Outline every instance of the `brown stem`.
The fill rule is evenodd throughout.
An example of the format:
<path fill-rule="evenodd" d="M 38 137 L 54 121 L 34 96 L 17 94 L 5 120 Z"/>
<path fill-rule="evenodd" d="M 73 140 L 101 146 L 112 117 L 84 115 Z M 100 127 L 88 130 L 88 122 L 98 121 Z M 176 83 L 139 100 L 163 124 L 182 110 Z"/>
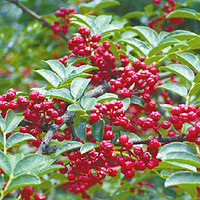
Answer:
<path fill-rule="evenodd" d="M 28 14 L 32 17 L 37 20 L 44 26 L 52 30 L 51 27 L 51 25 L 47 22 L 40 16 L 36 13 L 28 8 L 22 4 L 17 0 L 5 0 L 11 3 L 16 5 L 18 7 L 23 10 L 23 12 Z M 69 39 L 64 33 L 61 32 L 57 34 L 59 35 L 59 36 L 66 41 L 70 40 Z"/>

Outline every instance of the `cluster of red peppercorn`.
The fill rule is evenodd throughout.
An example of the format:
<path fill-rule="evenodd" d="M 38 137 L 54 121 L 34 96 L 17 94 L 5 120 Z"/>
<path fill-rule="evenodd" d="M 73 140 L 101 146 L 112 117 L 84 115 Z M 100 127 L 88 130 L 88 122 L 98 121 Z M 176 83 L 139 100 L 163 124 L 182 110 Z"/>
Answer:
<path fill-rule="evenodd" d="M 76 12 L 74 8 L 72 8 L 66 9 L 65 7 L 61 7 L 60 9 L 55 12 L 55 16 L 61 19 L 60 23 L 59 21 L 55 21 L 51 26 L 51 27 L 53 30 L 54 34 L 58 34 L 59 32 L 68 33 L 68 25 L 70 22 L 70 18 L 72 18 L 68 15 L 72 14 L 76 14 Z"/>
<path fill-rule="evenodd" d="M 191 126 L 188 130 L 188 134 L 186 135 L 186 139 L 191 142 L 195 142 L 195 140 L 197 144 L 200 145 L 200 137 L 198 137 L 200 133 L 200 124 L 198 123 L 200 119 L 200 108 L 197 109 L 195 105 L 191 104 L 187 106 L 184 104 L 179 104 L 181 105 L 172 108 L 171 110 L 171 114 L 173 114 L 169 117 L 169 121 L 173 124 L 173 126 L 177 131 L 181 130 L 184 124 L 185 123 L 189 123 L 192 127 Z"/>
<path fill-rule="evenodd" d="M 21 191 L 21 196 L 22 200 L 31 200 L 31 196 L 32 196 L 34 192 L 34 188 L 30 186 L 28 186 L 24 187 Z M 36 193 L 34 196 L 34 200 L 46 200 L 46 196 L 42 193 Z"/>
<path fill-rule="evenodd" d="M 89 37 L 91 34 L 91 30 L 88 28 L 80 27 L 78 31 L 80 35 L 74 37 L 70 40 L 68 42 L 68 47 L 71 51 L 72 49 L 72 54 L 67 57 L 67 56 L 64 57 L 59 59 L 63 64 L 68 58 L 73 57 L 89 57 L 90 62 L 94 65 L 98 67 L 100 69 L 97 71 L 93 71 L 90 73 L 94 75 L 91 78 L 91 83 L 94 84 L 100 84 L 105 80 L 109 80 L 111 76 L 116 75 L 120 73 L 118 69 L 115 67 L 117 67 L 116 63 L 116 59 L 115 57 L 109 49 L 111 47 L 111 43 L 109 41 L 105 41 L 101 44 L 103 45 L 98 44 L 101 40 L 101 35 L 99 34 L 94 35 L 90 37 Z M 126 67 L 129 63 L 129 59 L 124 55 L 120 53 L 119 58 L 121 63 L 121 67 Z M 120 45 L 115 43 L 116 47 L 120 50 Z M 81 65 L 82 63 L 78 63 L 77 67 Z"/>
<path fill-rule="evenodd" d="M 140 60 L 134 61 L 132 65 L 132 67 L 124 67 L 124 68 L 123 72 L 119 78 L 110 80 L 110 86 L 111 84 L 110 91 L 113 92 L 113 93 L 117 91 L 118 95 L 120 98 L 131 97 L 133 94 L 133 92 L 143 99 L 145 102 L 149 102 L 151 99 L 151 94 L 157 90 L 156 88 L 156 84 L 159 80 L 158 71 L 152 64 L 148 65 L 148 66 L 143 62 L 145 58 L 141 57 Z M 137 94 L 137 91 L 143 91 L 141 92 Z"/>
<path fill-rule="evenodd" d="M 174 11 L 176 4 L 174 0 L 168 0 L 168 3 L 165 3 L 163 7 L 161 8 L 163 12 L 163 17 L 154 18 L 150 21 L 148 22 L 148 26 L 154 29 L 159 28 L 157 29 L 162 30 L 164 21 L 167 16 L 170 12 Z M 169 32 L 173 31 L 174 27 L 172 26 L 175 25 L 179 24 L 183 22 L 183 18 L 169 18 L 168 21 L 169 21 L 171 25 L 169 25 L 166 29 L 167 32 Z M 152 0 L 152 2 L 158 5 L 161 3 L 161 0 Z M 159 23 L 159 26 L 157 26 L 157 23 Z"/>
<path fill-rule="evenodd" d="M 106 102 L 102 104 L 101 103 L 97 103 L 94 107 L 90 109 L 91 114 L 90 116 L 89 123 L 97 122 L 99 119 L 101 117 L 109 120 L 110 125 L 120 126 L 124 129 L 127 130 L 131 129 L 132 126 L 129 119 L 125 117 L 125 110 L 122 109 L 123 105 L 123 104 L 121 101 L 113 100 L 110 102 Z M 106 138 L 111 138 L 112 140 L 114 135 L 113 135 L 110 131 L 110 136 L 107 134 Z"/>
<path fill-rule="evenodd" d="M 69 181 L 66 184 L 69 191 L 75 193 L 82 193 L 82 199 L 90 199 L 90 196 L 85 191 L 95 184 L 102 184 L 102 180 L 103 180 L 107 174 L 112 177 L 116 176 L 118 172 L 117 167 L 121 167 L 121 173 L 124 173 L 125 178 L 129 179 L 133 178 L 135 174 L 135 170 L 143 171 L 147 168 L 152 169 L 158 166 L 160 160 L 156 158 L 157 153 L 160 145 L 159 141 L 156 139 L 150 139 L 146 152 L 139 146 L 134 147 L 133 151 L 130 149 L 133 147 L 133 143 L 129 139 L 128 135 L 122 135 L 119 139 L 119 143 L 123 146 L 119 149 L 113 147 L 113 144 L 106 140 L 100 141 L 100 147 L 95 149 L 96 150 L 91 150 L 87 153 L 81 154 L 80 151 L 75 152 L 65 153 L 68 157 L 70 161 L 64 165 L 62 161 L 57 161 L 56 164 L 60 164 L 64 166 L 64 167 L 60 169 L 60 173 L 67 173 L 67 177 Z M 129 156 L 123 154 L 123 152 L 128 152 Z M 120 152 L 118 153 L 114 152 Z M 69 165 L 69 167 L 66 166 Z"/>

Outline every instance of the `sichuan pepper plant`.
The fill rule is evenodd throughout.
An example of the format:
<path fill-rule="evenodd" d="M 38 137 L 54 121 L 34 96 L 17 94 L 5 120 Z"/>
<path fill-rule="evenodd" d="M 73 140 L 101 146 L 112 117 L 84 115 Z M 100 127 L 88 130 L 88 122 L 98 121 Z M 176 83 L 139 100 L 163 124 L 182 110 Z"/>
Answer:
<path fill-rule="evenodd" d="M 150 199 L 162 197 L 162 199 L 199 199 L 198 193 L 200 184 L 200 175 L 198 171 L 200 167 L 199 151 L 200 139 L 200 115 L 199 100 L 200 62 L 198 53 L 200 37 L 196 33 L 184 30 L 175 30 L 170 33 L 163 31 L 159 33 L 146 26 L 136 26 L 130 27 L 119 19 L 115 19 L 110 15 L 87 15 L 77 14 L 73 8 L 61 8 L 54 14 L 61 20 L 49 25 L 53 32 L 63 38 L 68 31 L 68 24 L 77 28 L 77 32 L 67 40 L 67 54 L 57 59 L 51 59 L 43 62 L 43 69 L 33 71 L 46 82 L 40 87 L 34 88 L 28 93 L 11 88 L 4 94 L 0 95 L 0 149 L 0 199 L 44 200 L 50 198 L 57 199 L 61 198 L 57 192 L 61 189 L 72 199 L 97 199 L 104 198 L 111 199 L 128 198 L 139 199 L 143 198 Z M 103 8 L 110 5 L 115 5 L 114 1 L 107 1 L 94 4 L 88 3 L 83 6 L 95 13 L 95 8 Z M 161 193 L 155 184 L 163 182 L 167 192 Z M 176 15 L 175 11 L 169 14 L 174 18 L 180 18 L 180 13 Z M 194 12 L 195 20 L 199 20 L 199 12 Z M 189 17 L 188 11 L 181 11 L 185 17 Z M 9 1 L 20 7 L 17 1 Z"/>

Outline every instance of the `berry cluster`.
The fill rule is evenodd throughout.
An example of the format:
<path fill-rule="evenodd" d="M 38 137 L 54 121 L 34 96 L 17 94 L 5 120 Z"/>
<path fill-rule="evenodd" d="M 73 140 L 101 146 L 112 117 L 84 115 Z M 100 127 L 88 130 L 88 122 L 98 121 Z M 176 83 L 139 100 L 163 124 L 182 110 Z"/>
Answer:
<path fill-rule="evenodd" d="M 161 8 L 163 12 L 163 14 L 162 12 L 163 17 L 154 18 L 150 21 L 148 22 L 148 26 L 151 28 L 155 29 L 158 28 L 160 30 L 162 30 L 164 22 L 164 21 L 169 13 L 175 10 L 175 8 L 176 4 L 174 0 L 168 0 L 168 3 L 165 3 L 163 7 Z M 172 26 L 175 25 L 179 24 L 183 22 L 183 18 L 169 18 L 168 20 L 170 24 L 166 29 L 167 32 L 169 32 L 173 31 L 174 27 Z M 161 0 L 152 0 L 153 2 L 154 3 L 158 5 L 161 3 Z"/>
<path fill-rule="evenodd" d="M 34 192 L 34 188 L 30 186 L 28 186 L 24 187 L 21 191 L 21 196 L 22 200 L 31 200 L 31 197 Z M 34 200 L 46 200 L 46 196 L 42 193 L 36 193 L 34 196 Z"/>
<path fill-rule="evenodd" d="M 51 29 L 53 29 L 54 34 L 57 34 L 61 32 L 66 33 L 64 34 L 68 33 L 68 26 L 70 22 L 70 18 L 72 18 L 68 15 L 72 14 L 76 14 L 76 12 L 74 8 L 72 8 L 66 9 L 65 7 L 61 7 L 60 9 L 55 12 L 55 16 L 61 19 L 61 21 L 56 21 L 51 25 Z"/>
<path fill-rule="evenodd" d="M 105 178 L 106 174 L 112 177 L 116 176 L 118 172 L 116 167 L 120 167 L 122 172 L 127 179 L 131 179 L 135 174 L 135 170 L 143 171 L 147 168 L 151 169 L 158 166 L 160 160 L 156 159 L 156 153 L 160 145 L 159 141 L 155 139 L 151 139 L 149 143 L 146 152 L 139 146 L 134 147 L 133 151 L 129 150 L 133 147 L 133 143 L 129 139 L 128 135 L 123 135 L 119 137 L 119 142 L 122 146 L 120 149 L 114 148 L 112 144 L 108 141 L 104 140 L 100 143 L 100 147 L 95 149 L 95 151 L 91 150 L 87 153 L 81 154 L 80 151 L 67 153 L 70 162 L 64 165 L 62 161 L 57 161 L 56 164 L 60 164 L 65 167 L 58 170 L 62 173 L 67 173 L 67 175 L 69 182 L 67 182 L 65 188 L 67 187 L 70 192 L 76 193 L 82 193 L 82 198 L 89 199 L 90 197 L 85 191 L 97 183 L 102 184 L 102 180 Z M 128 152 L 129 156 L 123 154 L 123 152 Z M 66 166 L 69 165 L 70 169 Z M 116 153 L 118 150 L 119 154 Z"/>
<path fill-rule="evenodd" d="M 90 60 L 91 64 L 96 66 L 100 69 L 97 71 L 93 71 L 90 73 L 94 75 L 91 78 L 91 83 L 94 84 L 100 84 L 105 80 L 109 80 L 111 76 L 119 74 L 119 70 L 115 67 L 117 67 L 116 63 L 116 59 L 112 52 L 108 49 L 111 47 L 111 43 L 109 41 L 105 41 L 101 44 L 103 45 L 98 44 L 101 40 L 101 35 L 99 34 L 94 35 L 90 37 L 91 31 L 89 28 L 80 27 L 78 31 L 81 34 L 74 37 L 70 40 L 68 42 L 68 47 L 71 51 L 72 49 L 72 54 L 67 58 L 68 57 L 64 57 L 60 60 L 63 64 L 68 58 L 72 57 L 89 57 L 89 62 Z M 121 63 L 121 67 L 126 67 L 129 63 L 129 59 L 124 55 L 120 53 L 119 58 Z M 115 43 L 116 47 L 120 50 L 120 45 Z M 84 63 L 79 63 L 76 67 L 80 66 Z"/>
<path fill-rule="evenodd" d="M 177 130 L 181 130 L 185 122 L 186 123 L 192 124 L 190 125 L 193 126 L 188 129 L 188 134 L 186 135 L 186 139 L 191 142 L 195 142 L 195 140 L 197 144 L 200 144 L 200 137 L 198 137 L 200 133 L 200 124 L 198 123 L 200 119 L 200 108 L 197 109 L 195 105 L 191 104 L 187 106 L 184 104 L 179 104 L 181 105 L 172 108 L 171 110 L 171 114 L 173 114 L 169 117 L 169 121 L 173 124 L 173 127 Z"/>
<path fill-rule="evenodd" d="M 132 67 L 128 67 L 128 66 L 124 68 L 123 72 L 119 78 L 110 80 L 110 86 L 111 84 L 110 91 L 113 92 L 113 93 L 117 91 L 118 95 L 120 98 L 131 97 L 133 93 L 134 92 L 146 102 L 150 101 L 151 94 L 156 91 L 156 83 L 158 82 L 159 78 L 158 74 L 158 70 L 151 64 L 147 66 L 146 65 L 145 63 L 141 61 L 142 59 L 133 62 Z M 141 90 L 143 91 L 137 94 L 137 91 L 141 91 Z"/>
<path fill-rule="evenodd" d="M 99 119 L 101 117 L 105 119 L 108 119 L 110 125 L 120 126 L 124 129 L 127 130 L 131 129 L 132 125 L 129 119 L 125 117 L 125 111 L 121 108 L 123 107 L 123 103 L 121 101 L 113 100 L 110 102 L 106 102 L 102 104 L 101 103 L 97 103 L 94 107 L 90 109 L 91 114 L 90 116 L 89 123 L 97 122 Z M 107 138 L 109 134 L 113 135 L 110 133 L 106 133 L 107 137 L 106 135 Z M 110 136 L 108 137 L 112 137 L 114 136 Z M 110 129 L 109 131 L 111 131 Z"/>

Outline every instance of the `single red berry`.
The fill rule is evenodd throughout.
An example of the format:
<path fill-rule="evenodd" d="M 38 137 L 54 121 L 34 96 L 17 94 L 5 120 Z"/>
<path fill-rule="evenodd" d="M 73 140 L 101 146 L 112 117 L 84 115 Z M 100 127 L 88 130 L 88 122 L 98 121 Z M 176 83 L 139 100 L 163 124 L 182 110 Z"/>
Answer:
<path fill-rule="evenodd" d="M 125 135 L 121 135 L 119 138 L 119 141 L 121 145 L 124 145 L 128 142 L 129 138 L 128 136 L 124 134 Z"/>
<path fill-rule="evenodd" d="M 55 124 L 60 125 L 62 124 L 64 120 L 63 119 L 62 117 L 57 117 L 55 120 Z"/>
<path fill-rule="evenodd" d="M 37 193 L 34 195 L 34 199 L 37 200 L 46 200 L 46 196 L 42 193 Z"/>

